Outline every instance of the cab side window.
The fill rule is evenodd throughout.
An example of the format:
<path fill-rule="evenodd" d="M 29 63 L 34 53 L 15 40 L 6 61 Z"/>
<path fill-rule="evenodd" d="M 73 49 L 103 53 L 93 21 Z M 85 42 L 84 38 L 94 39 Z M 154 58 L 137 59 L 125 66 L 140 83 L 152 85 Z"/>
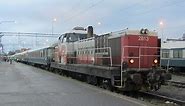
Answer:
<path fill-rule="evenodd" d="M 62 43 L 68 42 L 67 41 L 67 35 L 65 34 L 62 39 Z"/>

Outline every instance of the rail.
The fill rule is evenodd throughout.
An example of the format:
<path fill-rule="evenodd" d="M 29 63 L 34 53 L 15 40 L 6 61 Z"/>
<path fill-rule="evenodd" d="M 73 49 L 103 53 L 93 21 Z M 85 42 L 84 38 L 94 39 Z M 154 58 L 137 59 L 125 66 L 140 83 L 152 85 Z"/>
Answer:
<path fill-rule="evenodd" d="M 168 82 L 168 85 L 170 85 L 180 88 L 185 88 L 185 82 L 175 81 L 170 81 L 172 80 L 166 82 Z"/>
<path fill-rule="evenodd" d="M 176 98 L 169 97 L 167 96 L 154 93 L 150 92 L 145 92 L 139 91 L 138 93 L 141 95 L 149 97 L 156 98 L 162 101 L 167 101 L 175 103 L 179 105 L 185 106 L 183 105 L 185 105 L 185 101 L 184 100 L 180 100 Z"/>

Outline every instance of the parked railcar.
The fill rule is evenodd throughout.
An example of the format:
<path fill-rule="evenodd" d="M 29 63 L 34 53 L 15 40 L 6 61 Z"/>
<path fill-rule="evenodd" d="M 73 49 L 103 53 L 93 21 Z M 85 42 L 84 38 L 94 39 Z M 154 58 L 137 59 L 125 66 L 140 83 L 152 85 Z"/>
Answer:
<path fill-rule="evenodd" d="M 167 41 L 162 43 L 162 49 L 161 62 L 161 66 L 166 68 L 170 70 L 171 71 L 183 71 L 185 68 L 185 41 L 181 40 L 169 40 Z"/>

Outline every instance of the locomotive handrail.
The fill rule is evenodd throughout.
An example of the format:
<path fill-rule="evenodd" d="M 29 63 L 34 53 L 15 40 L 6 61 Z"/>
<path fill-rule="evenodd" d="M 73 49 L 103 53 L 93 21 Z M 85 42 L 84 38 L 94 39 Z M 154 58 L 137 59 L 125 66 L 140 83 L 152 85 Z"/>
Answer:
<path fill-rule="evenodd" d="M 104 47 L 100 48 L 90 48 L 78 49 L 77 52 L 87 50 L 88 51 L 93 50 L 93 54 L 94 58 L 103 58 L 101 59 L 105 58 L 109 58 L 110 60 L 110 66 L 112 66 L 112 56 L 111 47 Z M 110 54 L 108 55 L 110 56 L 104 57 L 97 57 L 95 51 L 98 50 L 103 50 L 101 49 L 106 50 L 107 48 L 108 52 L 106 55 Z M 73 56 L 69 57 L 69 56 L 66 58 L 78 58 L 76 57 L 71 57 Z M 89 54 L 80 54 L 83 55 L 87 55 L 87 58 Z M 103 52 L 99 52 L 101 53 L 105 52 L 104 50 Z M 93 63 L 94 65 L 94 60 Z M 98 53 L 97 52 L 97 54 L 98 54 Z"/>
<path fill-rule="evenodd" d="M 124 58 L 139 58 L 139 71 L 141 66 L 140 65 L 140 57 L 145 56 L 155 56 L 160 57 L 160 55 L 155 54 L 157 55 L 143 55 L 141 54 L 141 50 L 142 48 L 155 49 L 162 49 L 160 47 L 156 47 L 144 46 L 123 46 L 123 48 L 121 57 L 122 61 L 121 59 L 121 65 L 122 67 L 123 59 Z M 138 48 L 139 50 L 138 56 L 136 57 L 126 56 L 128 57 L 124 56 L 124 49 L 126 48 Z"/>
<path fill-rule="evenodd" d="M 125 47 L 131 47 L 135 48 L 133 47 L 138 48 L 138 47 L 141 48 L 161 48 L 159 47 L 146 46 L 122 46 Z"/>
<path fill-rule="evenodd" d="M 160 57 L 160 55 L 139 55 L 142 56 L 155 56 Z"/>

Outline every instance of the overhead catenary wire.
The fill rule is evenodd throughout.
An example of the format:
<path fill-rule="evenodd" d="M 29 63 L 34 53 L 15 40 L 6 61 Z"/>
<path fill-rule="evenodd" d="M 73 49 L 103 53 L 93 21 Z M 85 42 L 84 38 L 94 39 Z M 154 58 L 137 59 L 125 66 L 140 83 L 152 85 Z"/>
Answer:
<path fill-rule="evenodd" d="M 76 19 L 76 18 L 81 16 L 85 14 L 87 12 L 92 8 L 96 6 L 105 0 L 101 0 L 93 4 L 87 8 L 83 10 L 78 12 L 65 20 L 64 20 L 63 24 L 66 23 L 70 22 L 72 20 Z M 144 2 L 146 0 L 142 0 L 126 7 L 124 8 L 122 8 L 118 10 L 120 12 L 118 13 L 125 11 L 126 11 L 131 8 L 141 4 L 142 1 Z M 156 8 L 151 8 L 153 9 L 149 9 L 148 11 L 142 13 L 134 14 L 135 15 L 141 15 L 148 12 L 152 11 Z M 104 18 L 106 17 L 102 17 L 100 18 L 98 19 L 100 20 Z M 161 8 L 167 7 L 165 6 L 161 6 Z M 173 5 L 178 3 L 173 3 L 172 5 Z M 166 6 L 170 6 L 172 4 L 168 5 Z"/>
<path fill-rule="evenodd" d="M 152 11 L 157 10 L 164 8 L 171 7 L 169 6 L 177 5 L 181 3 L 185 2 L 184 0 L 181 0 L 177 2 L 177 1 L 170 2 L 166 3 L 168 0 L 165 2 L 164 1 L 165 4 L 157 6 L 154 7 L 145 11 L 144 12 L 131 14 L 129 16 L 129 12 L 128 14 L 123 16 L 123 18 L 126 17 L 133 17 L 137 15 L 138 16 L 146 15 L 150 13 L 152 13 Z M 133 7 L 134 9 L 134 6 L 138 5 L 142 2 L 136 2 L 138 3 L 134 3 L 134 4 L 124 8 L 125 9 L 119 9 L 118 12 L 119 14 L 123 13 L 124 10 L 124 12 Z M 125 23 L 125 21 L 128 22 L 130 21 L 124 19 L 123 21 L 120 21 Z M 137 20 L 133 20 L 130 22 L 134 23 L 132 22 L 137 22 Z M 109 26 L 108 23 L 104 23 L 105 26 Z M 106 17 L 104 17 L 99 18 L 102 19 Z"/>
<path fill-rule="evenodd" d="M 177 2 L 176 0 L 174 1 L 176 2 L 168 2 L 171 4 L 163 5 L 156 7 L 150 9 L 144 12 L 136 14 L 134 15 L 146 15 L 148 13 L 152 13 L 150 12 L 158 9 L 166 8 L 174 5 L 178 5 L 177 4 L 185 2 L 185 0 L 181 0 Z"/>
<path fill-rule="evenodd" d="M 91 9 L 95 7 L 100 4 L 100 3 L 104 1 L 105 0 L 99 0 L 99 1 L 91 5 L 85 9 L 78 12 L 65 20 L 64 19 L 64 23 L 67 23 L 76 18 L 82 15 L 83 14 L 84 14 L 90 10 Z"/>
<path fill-rule="evenodd" d="M 63 14 L 68 14 L 68 16 L 71 12 L 72 11 L 76 8 L 76 7 L 81 5 L 81 0 L 80 0 L 72 6 L 70 6 L 72 7 Z"/>

